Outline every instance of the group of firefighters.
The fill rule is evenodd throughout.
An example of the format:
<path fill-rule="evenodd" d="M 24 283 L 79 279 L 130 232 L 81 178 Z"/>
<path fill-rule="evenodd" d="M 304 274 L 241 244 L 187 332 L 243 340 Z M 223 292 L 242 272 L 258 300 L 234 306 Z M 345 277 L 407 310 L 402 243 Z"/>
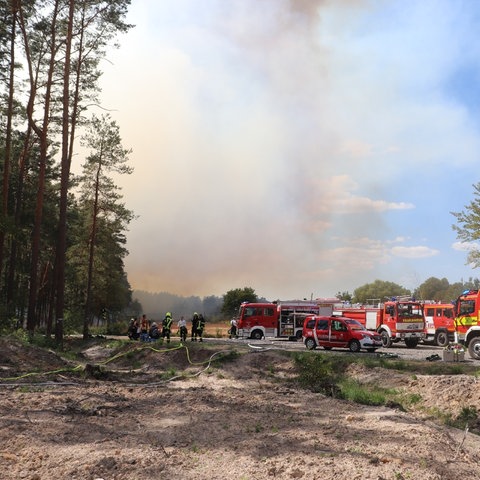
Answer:
<path fill-rule="evenodd" d="M 133 340 L 148 341 L 154 341 L 161 338 L 166 339 L 166 343 L 170 343 L 171 332 L 173 323 L 173 318 L 171 313 L 167 312 L 160 326 L 154 320 L 151 324 L 144 313 L 139 322 L 137 318 L 131 318 L 127 333 L 128 337 Z M 203 334 L 205 327 L 205 320 L 203 315 L 195 312 L 192 317 L 191 322 L 191 341 L 203 342 Z M 187 322 L 183 315 L 177 323 L 179 333 L 181 341 L 186 342 L 188 333 Z"/>

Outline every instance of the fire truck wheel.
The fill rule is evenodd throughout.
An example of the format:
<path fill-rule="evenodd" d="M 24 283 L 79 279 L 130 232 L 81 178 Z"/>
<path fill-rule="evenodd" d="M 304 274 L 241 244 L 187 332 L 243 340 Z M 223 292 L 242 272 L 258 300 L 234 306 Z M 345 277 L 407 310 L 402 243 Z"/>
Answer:
<path fill-rule="evenodd" d="M 350 351 L 355 353 L 360 351 L 361 347 L 359 341 L 355 339 L 354 339 L 350 342 L 349 347 L 349 349 Z"/>
<path fill-rule="evenodd" d="M 468 347 L 468 351 L 471 358 L 478 360 L 480 360 L 480 337 L 476 337 L 478 338 L 474 338 L 469 342 Z"/>
<path fill-rule="evenodd" d="M 405 343 L 407 347 L 408 348 L 416 348 L 418 344 L 419 340 L 416 338 L 407 338 L 405 339 Z"/>
<path fill-rule="evenodd" d="M 307 338 L 305 342 L 305 345 L 308 350 L 313 350 L 316 348 L 316 344 L 314 339 L 312 338 Z"/>
<path fill-rule="evenodd" d="M 441 347 L 446 347 L 449 343 L 448 332 L 444 331 L 438 331 L 435 336 L 435 344 Z"/>
<path fill-rule="evenodd" d="M 382 330 L 378 333 L 380 333 L 382 340 L 383 347 L 388 348 L 392 345 L 392 341 L 391 338 L 386 330 Z"/>
<path fill-rule="evenodd" d="M 263 336 L 263 332 L 260 330 L 255 330 L 251 333 L 251 337 L 252 339 L 261 340 Z"/>

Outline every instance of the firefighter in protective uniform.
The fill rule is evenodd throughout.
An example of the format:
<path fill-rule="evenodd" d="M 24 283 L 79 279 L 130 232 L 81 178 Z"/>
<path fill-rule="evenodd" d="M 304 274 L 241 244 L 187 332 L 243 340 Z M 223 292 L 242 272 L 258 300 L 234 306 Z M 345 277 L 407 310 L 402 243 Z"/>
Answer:
<path fill-rule="evenodd" d="M 202 314 L 199 314 L 198 320 L 198 324 L 197 333 L 199 338 L 199 342 L 202 342 L 203 340 L 202 338 L 205 327 L 205 320 Z"/>
<path fill-rule="evenodd" d="M 173 320 L 171 312 L 167 312 L 164 319 L 162 323 L 162 337 L 167 339 L 167 343 L 170 343 L 171 328 L 172 326 Z"/>
<path fill-rule="evenodd" d="M 191 335 L 191 341 L 197 341 L 198 329 L 199 321 L 199 317 L 197 312 L 196 311 L 193 315 L 191 322 L 192 322 Z"/>

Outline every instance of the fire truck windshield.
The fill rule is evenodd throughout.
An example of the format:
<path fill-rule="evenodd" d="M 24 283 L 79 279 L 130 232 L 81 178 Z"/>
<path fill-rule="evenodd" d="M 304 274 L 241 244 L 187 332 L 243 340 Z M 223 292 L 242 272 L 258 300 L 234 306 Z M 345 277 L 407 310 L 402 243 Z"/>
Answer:
<path fill-rule="evenodd" d="M 461 300 L 460 302 L 459 311 L 459 315 L 466 315 L 471 314 L 475 312 L 475 300 Z"/>
<path fill-rule="evenodd" d="M 246 306 L 243 310 L 243 318 L 254 316 L 263 316 L 270 317 L 274 316 L 274 309 L 269 307 L 260 307 Z M 240 309 L 240 313 L 241 315 L 241 311 Z"/>
<path fill-rule="evenodd" d="M 399 304 L 398 309 L 398 314 L 401 316 L 422 316 L 422 310 L 420 305 L 418 304 Z"/>

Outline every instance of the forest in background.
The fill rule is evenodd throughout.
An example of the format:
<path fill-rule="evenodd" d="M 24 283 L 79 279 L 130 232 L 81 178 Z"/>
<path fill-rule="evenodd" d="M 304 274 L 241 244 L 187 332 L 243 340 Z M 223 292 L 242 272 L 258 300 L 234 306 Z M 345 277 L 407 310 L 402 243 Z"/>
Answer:
<path fill-rule="evenodd" d="M 133 172 L 127 164 L 130 151 L 122 146 L 119 128 L 114 119 L 102 109 L 99 82 L 107 49 L 116 45 L 118 35 L 129 31 L 132 26 L 124 22 L 131 0 L 50 0 L 46 1 L 0 0 L 0 171 L 1 175 L 0 222 L 0 329 L 7 329 L 14 323 L 25 327 L 30 337 L 38 330 L 55 337 L 56 343 L 62 343 L 64 331 L 75 329 L 88 338 L 90 326 L 99 319 L 114 320 L 131 302 L 131 290 L 124 267 L 124 259 L 127 254 L 125 233 L 134 215 L 123 203 L 120 189 L 113 180 L 114 176 Z M 71 172 L 74 161 L 78 167 L 76 176 Z"/>
<path fill-rule="evenodd" d="M 204 297 L 192 296 L 181 296 L 165 292 L 159 292 L 155 293 L 139 290 L 133 290 L 133 297 L 141 306 L 142 312 L 136 312 L 137 317 L 141 313 L 145 313 L 150 320 L 162 320 L 165 316 L 166 312 L 171 312 L 176 320 L 183 315 L 186 319 L 190 319 L 194 312 L 203 314 L 206 319 L 211 321 L 216 320 L 223 319 L 221 312 L 223 304 L 223 297 L 211 296 Z"/>

